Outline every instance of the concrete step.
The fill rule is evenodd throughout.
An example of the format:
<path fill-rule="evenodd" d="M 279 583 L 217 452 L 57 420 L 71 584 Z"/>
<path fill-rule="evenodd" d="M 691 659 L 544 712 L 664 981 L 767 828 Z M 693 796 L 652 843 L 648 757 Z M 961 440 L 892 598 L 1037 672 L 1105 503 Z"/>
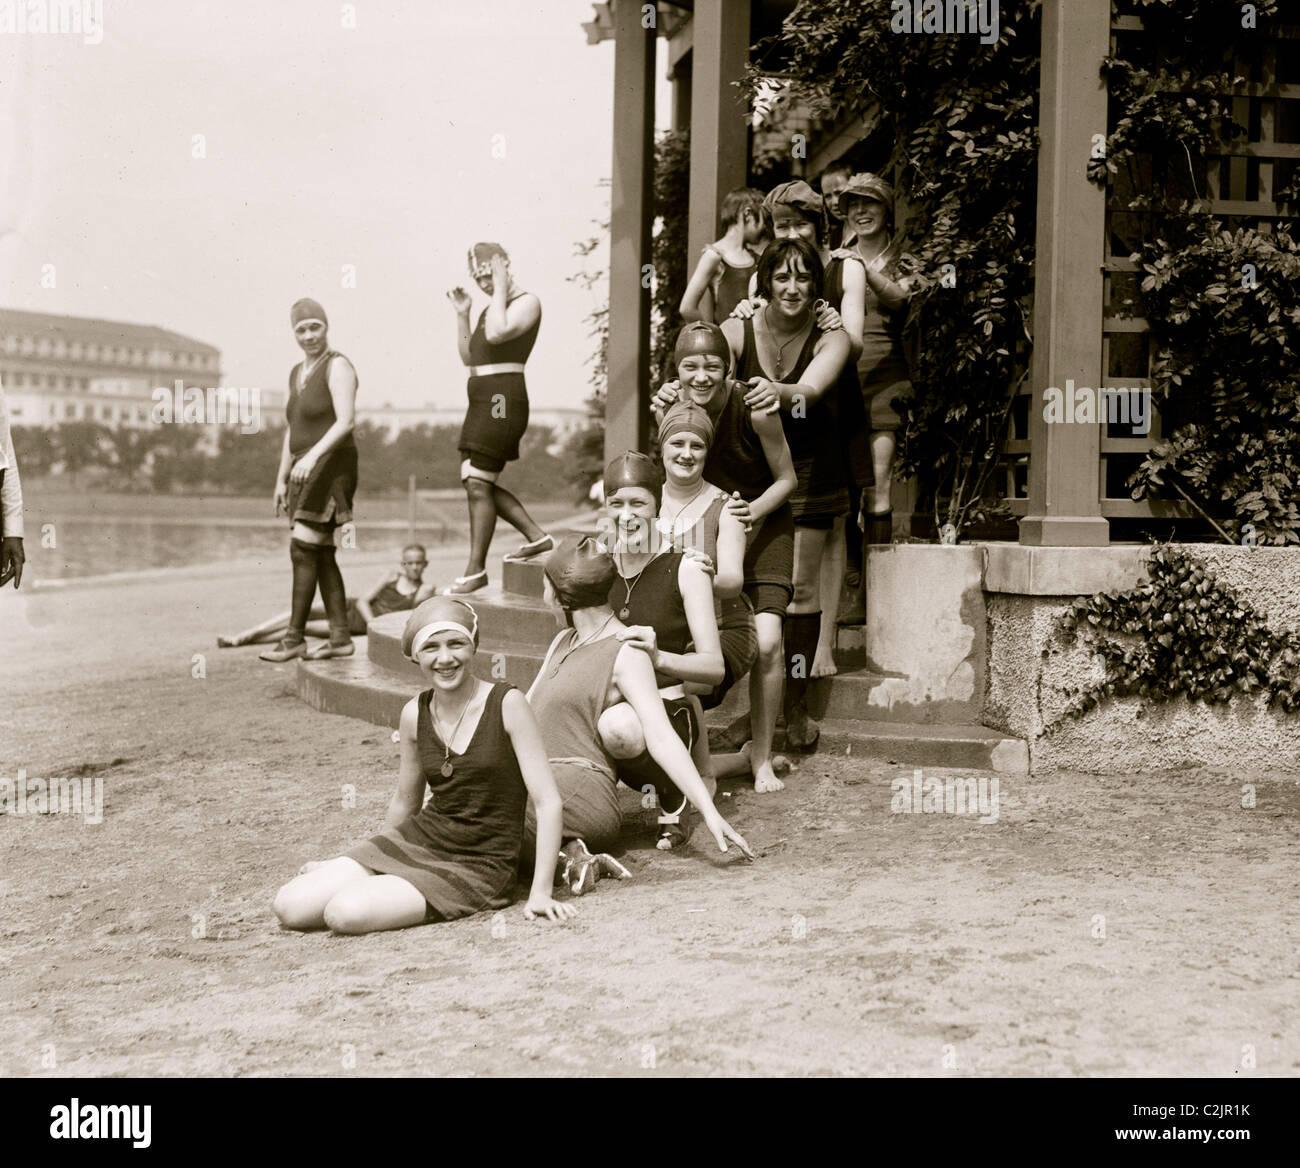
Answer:
<path fill-rule="evenodd" d="M 465 597 L 479 615 L 480 650 L 490 653 L 501 652 L 531 655 L 534 649 L 541 656 L 560 628 L 557 612 L 539 599 L 517 595 L 508 595 L 498 588 L 484 588 Z M 413 665 L 402 656 L 401 639 L 409 613 L 397 612 L 379 617 L 368 625 L 367 653 L 376 665 L 399 671 Z"/>
<path fill-rule="evenodd" d="M 866 722 L 832 718 L 822 722 L 818 753 L 848 754 L 881 759 L 898 765 L 986 769 L 1004 773 L 1027 773 L 1028 754 L 1025 742 L 978 725 L 945 725 L 898 722 Z M 317 662 L 297 661 L 297 687 L 300 698 L 319 711 L 352 717 L 396 729 L 404 704 L 426 687 L 417 672 L 414 676 L 377 667 L 367 658 L 359 655 L 351 658 Z M 505 679 L 525 690 L 541 661 L 514 660 L 507 665 Z M 475 671 L 487 680 L 493 677 L 492 661 L 479 655 Z M 717 729 L 731 720 L 719 711 L 711 711 L 708 722 Z"/>

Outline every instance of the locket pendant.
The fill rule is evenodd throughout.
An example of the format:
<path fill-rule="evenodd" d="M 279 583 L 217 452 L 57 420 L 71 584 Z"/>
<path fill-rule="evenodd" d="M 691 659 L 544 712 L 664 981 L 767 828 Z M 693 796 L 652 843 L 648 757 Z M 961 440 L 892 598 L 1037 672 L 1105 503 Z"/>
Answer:
<path fill-rule="evenodd" d="M 630 615 L 630 608 L 624 607 L 619 610 L 619 620 L 627 620 Z"/>
<path fill-rule="evenodd" d="M 440 769 L 441 775 L 445 778 L 451 777 L 454 771 L 453 765 L 449 759 L 445 759 Z"/>

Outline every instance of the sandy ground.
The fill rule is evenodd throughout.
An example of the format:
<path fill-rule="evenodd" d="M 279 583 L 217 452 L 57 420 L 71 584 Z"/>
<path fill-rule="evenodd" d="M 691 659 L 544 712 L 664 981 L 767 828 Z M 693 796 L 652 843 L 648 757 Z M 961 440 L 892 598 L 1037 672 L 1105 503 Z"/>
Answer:
<path fill-rule="evenodd" d="M 1109 779 L 1073 774 L 1001 779 L 997 822 L 947 814 L 891 814 L 891 781 L 905 772 L 885 761 L 816 757 L 801 762 L 783 794 L 763 797 L 741 786 L 720 806 L 762 855 L 752 866 L 703 846 L 664 856 L 634 824 L 626 838 L 633 883 L 600 885 L 569 926 L 525 922 L 517 906 L 501 914 L 356 939 L 281 933 L 268 909 L 275 889 L 307 859 L 331 856 L 379 825 L 396 775 L 396 749 L 386 730 L 310 710 L 294 697 L 292 667 L 259 663 L 255 650 L 216 651 L 213 636 L 279 608 L 288 589 L 285 563 L 161 573 L 142 580 L 0 594 L 0 777 L 102 775 L 105 813 L 99 825 L 68 815 L 5 815 L 0 893 L 0 999 L 9 1004 L 0 1038 L 0 1072 L 9 1075 L 861 1075 L 1295 1075 L 1299 1070 L 1296 884 L 1298 793 L 1294 777 L 1200 770 Z M 388 560 L 372 557 L 344 565 L 354 589 Z M 1254 784 L 1256 807 L 1241 807 L 1243 784 Z M 440 554 L 434 570 L 459 566 Z"/>

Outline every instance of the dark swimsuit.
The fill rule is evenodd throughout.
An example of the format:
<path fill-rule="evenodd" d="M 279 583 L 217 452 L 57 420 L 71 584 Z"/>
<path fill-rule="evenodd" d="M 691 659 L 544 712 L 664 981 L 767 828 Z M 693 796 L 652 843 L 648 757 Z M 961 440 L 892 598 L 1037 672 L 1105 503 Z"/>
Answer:
<path fill-rule="evenodd" d="M 430 794 L 422 809 L 395 828 L 386 829 L 346 854 L 375 872 L 398 875 L 417 888 L 429 906 L 426 919 L 451 919 L 508 905 L 513 898 L 523 836 L 527 790 L 502 716 L 502 701 L 513 686 L 498 681 L 488 695 L 479 722 L 464 753 L 451 755 L 452 775 L 443 777 L 445 746 L 437 732 L 430 712 L 431 688 L 418 696 L 417 746 L 422 776 Z"/>
<path fill-rule="evenodd" d="M 782 409 L 781 419 L 796 471 L 797 484 L 790 501 L 795 525 L 828 528 L 834 518 L 848 512 L 848 497 L 840 454 L 840 442 L 835 431 L 835 417 L 827 398 L 833 398 L 836 389 L 832 388 L 819 399 L 804 406 L 803 417 Z M 739 363 L 738 379 L 744 381 L 759 376 L 773 380 L 760 364 L 752 318 L 744 320 L 744 344 Z M 814 324 L 794 366 L 780 384 L 796 384 L 813 359 L 816 344 L 823 333 Z"/>
<path fill-rule="evenodd" d="M 523 372 L 502 372 L 484 376 L 470 375 L 467 385 L 469 405 L 458 443 L 459 453 L 476 468 L 491 473 L 500 472 L 508 462 L 520 458 L 519 444 L 528 424 L 529 405 Z M 470 365 L 477 366 L 526 362 L 535 344 L 540 327 L 540 317 L 525 333 L 498 344 L 489 343 L 485 331 L 486 307 L 479 317 L 469 342 Z"/>
<path fill-rule="evenodd" d="M 704 479 L 729 494 L 736 492 L 749 503 L 757 499 L 775 480 L 744 400 L 744 388 L 732 380 L 726 383 L 726 396 L 718 406 L 711 403 L 707 411 L 716 429 L 703 472 Z M 744 562 L 744 590 L 752 604 L 755 614 L 767 612 L 783 616 L 792 598 L 794 520 L 788 500 L 751 527 Z"/>
<path fill-rule="evenodd" d="M 358 472 L 356 443 L 350 433 L 320 461 L 307 480 L 300 484 L 290 480 L 287 495 L 287 510 L 291 521 L 326 529 L 350 522 Z M 327 432 L 337 419 L 328 385 L 328 372 L 335 358 L 347 359 L 332 349 L 314 370 L 300 393 L 296 387 L 301 363 L 290 371 L 286 417 L 289 429 L 291 468 Z"/>

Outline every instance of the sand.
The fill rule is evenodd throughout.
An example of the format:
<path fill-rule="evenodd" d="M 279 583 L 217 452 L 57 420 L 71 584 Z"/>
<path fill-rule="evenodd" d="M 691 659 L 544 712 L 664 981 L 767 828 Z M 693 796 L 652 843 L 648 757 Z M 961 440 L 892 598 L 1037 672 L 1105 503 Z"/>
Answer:
<path fill-rule="evenodd" d="M 996 823 L 954 814 L 891 814 L 891 780 L 911 773 L 884 760 L 814 756 L 799 763 L 784 793 L 759 797 L 741 785 L 719 806 L 761 855 L 754 865 L 715 853 L 701 829 L 683 853 L 655 852 L 648 829 L 630 825 L 624 857 L 636 879 L 599 885 L 570 925 L 525 922 L 521 909 L 358 939 L 282 933 L 268 909 L 275 890 L 306 860 L 336 854 L 380 824 L 396 776 L 396 749 L 387 730 L 309 709 L 295 697 L 292 666 L 260 663 L 254 649 L 217 651 L 214 636 L 280 609 L 288 592 L 287 563 L 276 561 L 0 595 L 0 776 L 102 776 L 103 822 L 68 815 L 10 814 L 0 819 L 0 1000 L 10 1003 L 0 1040 L 0 1072 L 15 1076 L 193 1075 L 1294 1075 L 1298 1072 L 1295 880 L 1299 799 L 1295 777 L 1200 770 L 1105 778 L 1076 774 L 1001 778 Z M 367 556 L 342 564 L 354 591 L 392 558 Z M 450 576 L 460 557 L 437 553 L 432 570 Z M 1254 784 L 1256 807 L 1242 808 L 1243 784 Z"/>

